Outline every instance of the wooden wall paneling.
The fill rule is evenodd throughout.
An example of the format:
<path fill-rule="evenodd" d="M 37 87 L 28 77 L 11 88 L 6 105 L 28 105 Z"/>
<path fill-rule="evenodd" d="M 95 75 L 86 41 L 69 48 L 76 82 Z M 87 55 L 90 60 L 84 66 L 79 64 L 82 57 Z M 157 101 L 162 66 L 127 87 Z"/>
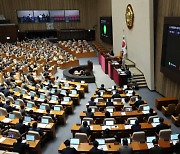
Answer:
<path fill-rule="evenodd" d="M 156 29 L 157 29 L 156 38 L 155 57 L 155 85 L 156 91 L 157 91 L 165 96 L 173 96 L 177 97 L 180 102 L 180 85 L 179 85 L 170 79 L 166 77 L 163 73 L 160 72 L 161 58 L 162 47 L 163 35 L 163 31 L 164 17 L 167 16 L 180 16 L 180 1 L 178 0 L 158 0 L 158 13 Z"/>

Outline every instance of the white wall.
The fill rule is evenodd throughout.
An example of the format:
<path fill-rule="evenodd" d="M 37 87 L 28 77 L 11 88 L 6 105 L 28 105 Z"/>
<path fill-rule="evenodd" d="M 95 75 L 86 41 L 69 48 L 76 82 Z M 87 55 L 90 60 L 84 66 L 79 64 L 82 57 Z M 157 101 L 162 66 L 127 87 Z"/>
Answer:
<path fill-rule="evenodd" d="M 144 73 L 149 89 L 154 90 L 154 43 L 153 22 L 153 1 L 151 0 L 112 0 L 112 9 L 113 31 L 113 49 L 116 55 L 118 55 L 121 50 L 122 38 L 122 37 L 124 33 L 126 39 L 127 45 L 128 58 L 134 62 L 135 62 L 136 66 Z M 125 20 L 125 16 L 126 8 L 128 4 L 131 4 L 133 8 L 135 16 L 134 19 L 134 27 L 130 30 L 127 28 Z M 124 32 L 123 34 L 123 30 L 124 28 Z"/>

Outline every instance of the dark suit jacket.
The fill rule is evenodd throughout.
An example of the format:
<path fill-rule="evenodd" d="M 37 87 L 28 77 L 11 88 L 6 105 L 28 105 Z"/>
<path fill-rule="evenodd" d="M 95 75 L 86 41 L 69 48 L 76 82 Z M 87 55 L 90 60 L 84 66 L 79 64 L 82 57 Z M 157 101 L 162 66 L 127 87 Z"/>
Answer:
<path fill-rule="evenodd" d="M 96 106 L 96 103 L 93 101 L 89 101 L 88 104 L 89 102 L 89 106 Z"/>
<path fill-rule="evenodd" d="M 108 102 L 107 101 L 106 106 L 113 106 L 114 105 L 113 102 Z"/>
<path fill-rule="evenodd" d="M 117 94 L 117 93 L 113 95 L 112 98 L 121 98 L 120 94 Z"/>
<path fill-rule="evenodd" d="M 164 129 L 168 129 L 170 127 L 168 125 L 163 123 L 164 124 L 161 124 L 157 125 L 155 129 L 156 133 L 159 133 L 159 131 Z"/>
<path fill-rule="evenodd" d="M 88 136 L 90 133 L 90 127 L 89 126 L 85 127 L 82 125 L 79 130 L 80 133 L 86 133 Z"/>
<path fill-rule="evenodd" d="M 177 153 L 175 154 L 180 154 L 180 142 L 176 143 L 173 147 L 173 152 Z"/>
<path fill-rule="evenodd" d="M 62 154 L 76 154 L 77 152 L 78 151 L 74 148 L 66 147 L 68 148 L 63 149 L 61 153 Z"/>
<path fill-rule="evenodd" d="M 134 103 L 134 104 L 137 109 L 140 105 L 144 104 L 144 101 L 143 100 L 139 100 Z"/>
<path fill-rule="evenodd" d="M 13 108 L 10 106 L 5 104 L 5 105 L 2 107 L 6 109 L 8 113 L 13 111 Z"/>
<path fill-rule="evenodd" d="M 94 113 L 90 112 L 86 112 L 86 117 L 93 118 L 94 118 Z"/>
<path fill-rule="evenodd" d="M 18 152 L 20 154 L 25 154 L 26 151 L 29 146 L 28 144 L 22 143 L 16 143 L 16 141 L 13 145 L 13 150 L 14 152 Z"/>
<path fill-rule="evenodd" d="M 154 146 L 153 148 L 150 148 L 149 153 L 152 154 L 162 154 L 163 153 L 163 149 L 162 148 L 158 146 Z"/>
<path fill-rule="evenodd" d="M 27 126 L 21 123 L 17 123 L 15 127 L 17 130 L 20 130 L 18 131 L 22 134 L 26 132 L 27 128 Z"/>
<path fill-rule="evenodd" d="M 30 128 L 30 130 L 39 132 L 40 136 L 43 136 L 43 132 L 40 128 L 36 127 L 38 128 Z"/>
<path fill-rule="evenodd" d="M 93 147 L 89 152 L 89 154 L 104 154 L 104 151 L 99 149 L 95 147 Z"/>
<path fill-rule="evenodd" d="M 137 124 L 133 125 L 132 125 L 131 129 L 133 132 L 137 132 L 141 130 L 141 125 L 135 125 Z"/>

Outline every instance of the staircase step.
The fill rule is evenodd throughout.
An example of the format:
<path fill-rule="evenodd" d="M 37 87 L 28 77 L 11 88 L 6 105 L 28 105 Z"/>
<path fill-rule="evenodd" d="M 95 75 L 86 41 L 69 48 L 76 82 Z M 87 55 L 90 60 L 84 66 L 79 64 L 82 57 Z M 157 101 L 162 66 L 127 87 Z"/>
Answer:
<path fill-rule="evenodd" d="M 142 85 L 147 83 L 146 82 L 137 82 L 138 85 Z"/>
<path fill-rule="evenodd" d="M 135 79 L 132 81 L 139 82 L 145 82 L 147 81 L 143 78 L 141 79 Z"/>
<path fill-rule="evenodd" d="M 143 79 L 141 78 L 145 79 L 146 78 L 142 75 L 143 76 L 133 76 L 133 79 Z"/>
<path fill-rule="evenodd" d="M 145 85 L 138 85 L 139 88 L 143 88 L 147 87 L 147 84 L 143 84 Z"/>

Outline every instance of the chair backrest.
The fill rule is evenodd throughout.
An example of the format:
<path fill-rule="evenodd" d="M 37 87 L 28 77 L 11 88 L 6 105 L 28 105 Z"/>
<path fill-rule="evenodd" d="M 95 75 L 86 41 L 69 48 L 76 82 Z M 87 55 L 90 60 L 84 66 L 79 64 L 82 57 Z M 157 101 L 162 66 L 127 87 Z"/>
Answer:
<path fill-rule="evenodd" d="M 12 96 L 8 96 L 8 100 L 9 99 L 11 103 L 14 103 L 14 98 Z"/>
<path fill-rule="evenodd" d="M 132 106 L 124 106 L 123 109 L 123 111 L 128 112 L 130 110 L 131 112 L 132 110 Z M 128 108 L 128 111 L 127 110 Z"/>
<path fill-rule="evenodd" d="M 171 133 L 171 129 L 163 129 L 165 130 L 160 130 L 159 135 L 159 139 L 162 140 L 169 141 L 170 139 Z"/>
<path fill-rule="evenodd" d="M 10 128 L 8 131 L 8 132 L 13 133 L 15 138 L 17 138 L 21 136 L 20 132 L 18 130 Z"/>
<path fill-rule="evenodd" d="M 53 120 L 51 116 L 42 116 L 42 118 L 47 119 L 48 119 L 50 123 L 53 123 Z"/>
<path fill-rule="evenodd" d="M 5 95 L 1 92 L 0 91 L 0 96 L 1 100 L 5 101 Z"/>
<path fill-rule="evenodd" d="M 115 107 L 113 106 L 107 106 L 106 109 L 107 112 L 109 109 L 112 110 L 112 108 L 114 113 Z"/>
<path fill-rule="evenodd" d="M 120 98 L 114 98 L 113 101 L 116 102 L 121 102 L 123 100 Z"/>
<path fill-rule="evenodd" d="M 172 114 L 176 111 L 175 110 L 176 105 L 174 104 L 169 104 L 167 110 L 167 114 L 171 115 Z"/>
<path fill-rule="evenodd" d="M 17 99 L 18 102 L 19 100 L 19 105 L 22 106 L 24 106 L 24 101 L 21 99 Z"/>
<path fill-rule="evenodd" d="M 54 107 L 59 107 L 61 111 L 62 109 L 63 111 L 63 106 L 61 105 L 54 105 Z"/>
<path fill-rule="evenodd" d="M 105 142 L 108 143 L 113 143 L 117 140 L 114 138 L 105 138 Z"/>
<path fill-rule="evenodd" d="M 98 107 L 96 106 L 90 106 L 88 107 L 92 109 L 93 112 L 93 109 L 96 113 L 98 111 Z"/>
<path fill-rule="evenodd" d="M 84 116 L 83 121 L 90 121 L 90 124 L 93 124 L 94 123 L 93 118 L 85 117 Z"/>
<path fill-rule="evenodd" d="M 175 109 L 175 115 L 176 115 L 180 114 L 180 103 L 178 103 Z"/>
<path fill-rule="evenodd" d="M 142 108 L 149 105 L 146 104 L 141 104 L 143 105 L 139 105 L 138 111 L 142 111 L 144 109 Z"/>
<path fill-rule="evenodd" d="M 50 108 L 48 104 L 42 103 L 41 105 L 45 106 L 46 109 Z"/>
<path fill-rule="evenodd" d="M 130 99 L 130 101 L 135 102 L 137 97 L 138 96 L 132 96 Z"/>
<path fill-rule="evenodd" d="M 8 114 L 7 110 L 4 108 L 0 107 L 0 116 L 7 116 Z"/>
<path fill-rule="evenodd" d="M 156 118 L 158 118 L 158 115 L 154 115 L 156 116 L 149 116 L 148 121 L 148 123 L 153 123 L 153 119 Z"/>
<path fill-rule="evenodd" d="M 132 136 L 132 142 L 145 142 L 145 132 L 144 131 L 140 131 L 138 132 L 134 132 Z"/>
<path fill-rule="evenodd" d="M 127 124 L 130 124 L 130 121 L 133 120 L 138 120 L 138 118 L 136 117 L 131 117 L 127 119 Z"/>
<path fill-rule="evenodd" d="M 7 151 L 4 153 L 1 154 L 18 154 L 20 153 L 14 152 L 9 152 Z"/>
<path fill-rule="evenodd" d="M 28 131 L 28 135 L 34 135 L 35 139 L 36 140 L 40 140 L 40 136 L 39 132 L 35 131 Z"/>
<path fill-rule="evenodd" d="M 98 102 L 103 102 L 105 100 L 102 98 L 98 98 Z"/>
<path fill-rule="evenodd" d="M 80 139 L 80 143 L 88 143 L 88 137 L 86 133 L 75 133 L 75 138 L 76 138 Z"/>
<path fill-rule="evenodd" d="M 13 113 L 15 116 L 15 118 L 21 119 L 23 116 L 22 117 L 21 112 L 17 111 L 13 111 Z"/>

